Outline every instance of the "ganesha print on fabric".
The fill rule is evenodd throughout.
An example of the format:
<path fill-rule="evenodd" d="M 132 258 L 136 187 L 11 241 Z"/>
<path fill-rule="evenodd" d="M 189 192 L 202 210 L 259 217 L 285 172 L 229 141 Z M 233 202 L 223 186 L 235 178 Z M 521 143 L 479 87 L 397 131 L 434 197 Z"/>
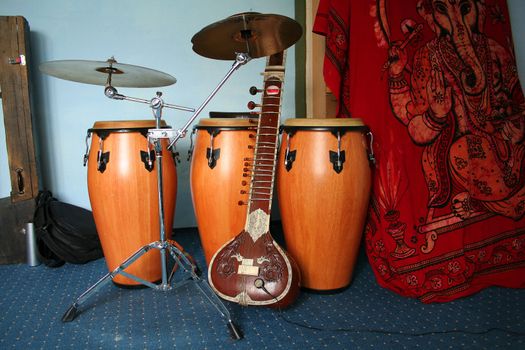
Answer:
<path fill-rule="evenodd" d="M 326 49 L 323 72 L 327 85 L 338 99 L 338 117 L 360 117 L 373 133 L 375 159 L 373 188 L 365 234 L 365 249 L 378 284 L 404 296 L 414 297 L 424 302 L 443 302 L 469 295 L 489 286 L 525 288 L 525 116 L 525 104 L 517 73 L 507 3 L 502 0 L 320 0 L 313 31 L 326 37 Z"/>
<path fill-rule="evenodd" d="M 394 116 L 406 126 L 409 134 L 414 143 L 424 148 L 421 163 L 429 192 L 429 214 L 425 223 L 419 227 L 419 231 L 433 233 L 437 230 L 444 230 L 472 220 L 480 220 L 494 214 L 520 219 L 525 211 L 525 194 L 523 160 L 525 147 L 523 143 L 525 127 L 523 115 L 524 105 L 513 55 L 497 42 L 482 32 L 488 9 L 483 1 L 437 0 L 426 0 L 418 3 L 417 11 L 435 34 L 435 38 L 422 44 L 409 59 L 403 42 L 394 42 L 389 49 L 389 60 L 390 100 Z M 417 40 L 418 24 L 407 20 L 402 23 L 408 34 L 407 40 Z M 450 204 L 451 214 L 437 217 L 433 215 L 434 209 Z M 454 192 L 452 183 L 458 184 Z"/>
<path fill-rule="evenodd" d="M 424 0 L 403 2 L 403 6 L 414 5 L 412 16 L 403 16 L 397 8 L 392 16 L 393 1 L 370 1 L 370 12 L 378 48 L 384 51 L 384 63 L 380 68 L 388 94 L 392 120 L 402 123 L 406 130 L 405 135 L 418 150 L 418 157 L 409 160 L 418 163 L 417 172 L 408 173 L 395 150 L 386 150 L 376 174 L 367 235 L 368 254 L 381 283 L 404 294 L 418 296 L 424 301 L 467 290 L 474 277 L 513 269 L 524 264 L 525 163 L 525 104 L 516 66 L 504 0 Z M 423 176 L 426 192 L 420 191 L 417 195 L 426 197 L 426 206 L 416 221 L 403 220 L 403 202 L 416 193 L 410 193 L 408 179 Z M 462 245 L 443 239 L 448 235 L 465 235 L 458 239 Z M 477 233 L 493 229 L 491 235 L 485 232 L 476 238 Z M 402 282 L 387 285 L 397 278 Z M 382 230 L 386 235 L 375 235 Z M 487 32 L 486 27 L 492 28 L 492 33 Z"/>

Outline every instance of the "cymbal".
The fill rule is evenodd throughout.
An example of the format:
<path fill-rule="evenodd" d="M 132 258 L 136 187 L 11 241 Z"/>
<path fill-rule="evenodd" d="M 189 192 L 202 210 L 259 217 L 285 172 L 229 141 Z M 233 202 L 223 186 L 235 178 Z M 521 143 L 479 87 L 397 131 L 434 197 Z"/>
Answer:
<path fill-rule="evenodd" d="M 263 14 L 255 12 L 246 12 L 230 16 L 225 19 L 206 26 L 192 37 L 193 49 L 198 54 L 209 58 L 227 60 L 236 59 L 236 53 L 246 53 L 252 58 L 267 56 L 283 51 L 297 42 L 302 35 L 302 26 L 294 20 L 285 16 L 274 14 Z"/>
<path fill-rule="evenodd" d="M 61 60 L 42 63 L 39 67 L 43 73 L 59 78 L 77 82 L 104 86 L 109 82 L 111 86 L 118 87 L 134 87 L 141 88 L 166 86 L 174 84 L 176 80 L 173 76 L 156 70 L 132 65 L 117 63 L 112 57 L 106 61 L 70 60 Z M 108 80 L 111 72 L 111 81 Z"/>

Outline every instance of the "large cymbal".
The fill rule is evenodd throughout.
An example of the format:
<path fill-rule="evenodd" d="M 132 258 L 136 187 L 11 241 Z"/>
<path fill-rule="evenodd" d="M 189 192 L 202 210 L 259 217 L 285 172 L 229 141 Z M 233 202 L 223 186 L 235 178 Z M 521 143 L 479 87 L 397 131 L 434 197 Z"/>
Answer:
<path fill-rule="evenodd" d="M 43 63 L 39 66 L 40 70 L 44 73 L 59 78 L 82 83 L 106 86 L 110 72 L 111 78 L 110 85 L 117 87 L 135 87 L 139 88 L 158 87 L 171 85 L 175 83 L 176 79 L 171 75 L 155 70 L 138 66 L 118 63 L 112 58 L 105 61 L 69 60 L 50 61 Z"/>
<path fill-rule="evenodd" d="M 246 53 L 252 58 L 267 56 L 283 51 L 297 42 L 302 34 L 302 26 L 294 20 L 285 16 L 274 14 L 264 14 L 253 12 L 246 12 L 234 15 L 205 27 L 195 34 L 191 40 L 193 44 L 193 50 L 201 56 L 216 59 L 231 60 L 236 58 L 236 53 Z"/>

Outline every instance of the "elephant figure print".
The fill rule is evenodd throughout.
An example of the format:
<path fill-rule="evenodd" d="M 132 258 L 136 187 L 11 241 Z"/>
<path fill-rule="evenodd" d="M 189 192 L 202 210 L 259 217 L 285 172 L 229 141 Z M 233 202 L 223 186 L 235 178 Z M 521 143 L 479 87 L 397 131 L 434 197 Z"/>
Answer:
<path fill-rule="evenodd" d="M 484 26 L 488 13 L 486 0 L 420 0 L 417 5 L 417 11 L 423 24 L 434 33 L 428 42 L 417 42 L 417 47 L 408 52 L 406 42 L 388 40 L 388 65 L 389 101 L 395 118 L 405 126 L 413 143 L 423 149 L 421 165 L 428 189 L 428 215 L 425 222 L 419 229 L 420 233 L 452 225 L 487 216 L 500 215 L 517 220 L 523 217 L 525 210 L 525 166 L 524 161 L 525 105 L 513 54 L 485 33 Z M 436 218 L 431 214 L 438 208 L 449 208 L 449 215 Z M 384 2 L 378 0 L 376 6 L 385 6 Z M 411 20 L 405 19 L 402 25 Z"/>

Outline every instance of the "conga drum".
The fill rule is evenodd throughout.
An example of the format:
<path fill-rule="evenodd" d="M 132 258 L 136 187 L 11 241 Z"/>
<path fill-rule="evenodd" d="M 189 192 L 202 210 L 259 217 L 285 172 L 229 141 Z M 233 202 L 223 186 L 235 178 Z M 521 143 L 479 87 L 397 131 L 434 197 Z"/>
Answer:
<path fill-rule="evenodd" d="M 193 204 L 199 233 L 207 265 L 214 253 L 225 243 L 241 232 L 245 224 L 247 207 L 245 203 L 248 197 L 250 178 L 247 172 L 247 158 L 253 158 L 256 132 L 257 120 L 228 118 L 212 118 L 200 120 L 193 130 L 195 140 L 191 163 L 190 176 L 190 184 Z"/>
<path fill-rule="evenodd" d="M 348 286 L 351 280 L 359 248 L 366 217 L 371 185 L 371 170 L 369 165 L 367 148 L 366 127 L 360 119 L 289 119 L 281 126 L 282 139 L 278 162 L 277 181 L 278 199 L 286 247 L 299 266 L 301 273 L 303 288 L 321 291 L 334 291 Z"/>
<path fill-rule="evenodd" d="M 152 145 L 148 145 L 147 135 L 148 129 L 155 128 L 155 121 L 141 120 L 137 121 L 97 121 L 87 133 L 92 139 L 88 155 L 88 191 L 94 218 L 108 269 L 112 271 L 143 246 L 160 239 L 160 232 L 157 181 L 157 164 Z M 163 138 L 162 164 L 163 186 L 166 238 L 171 236 L 176 197 L 177 181 L 175 163 L 171 152 L 167 150 L 167 140 Z M 130 265 L 125 271 L 152 283 L 162 279 L 160 252 L 153 248 Z M 139 286 L 139 282 L 118 274 L 112 279 L 115 284 L 128 287 Z"/>

